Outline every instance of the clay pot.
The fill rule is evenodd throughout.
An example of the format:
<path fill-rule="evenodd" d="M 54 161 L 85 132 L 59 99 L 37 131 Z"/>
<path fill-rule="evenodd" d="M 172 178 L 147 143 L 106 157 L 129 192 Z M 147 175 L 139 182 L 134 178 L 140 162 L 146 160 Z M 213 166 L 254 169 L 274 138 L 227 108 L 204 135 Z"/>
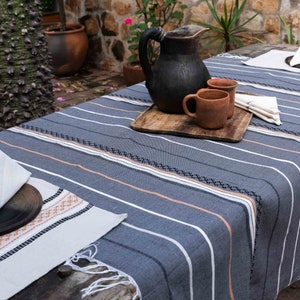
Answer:
<path fill-rule="evenodd" d="M 145 75 L 140 65 L 139 64 L 133 65 L 129 65 L 128 63 L 124 63 L 123 66 L 123 72 L 124 80 L 127 86 L 133 85 L 139 83 L 143 81 L 145 81 Z"/>
<path fill-rule="evenodd" d="M 48 44 L 48 48 L 52 59 L 53 71 L 56 76 L 66 76 L 71 75 L 77 72 L 82 66 L 84 62 L 87 53 L 88 47 L 88 41 L 84 26 L 79 24 L 73 24 L 67 23 L 67 31 L 59 31 L 58 26 L 54 27 L 47 27 L 44 31 L 46 35 Z"/>

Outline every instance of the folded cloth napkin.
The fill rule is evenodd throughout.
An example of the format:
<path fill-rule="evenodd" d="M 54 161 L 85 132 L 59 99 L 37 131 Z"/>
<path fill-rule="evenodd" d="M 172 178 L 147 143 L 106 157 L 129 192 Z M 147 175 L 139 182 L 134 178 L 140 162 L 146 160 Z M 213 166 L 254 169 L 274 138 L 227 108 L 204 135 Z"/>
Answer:
<path fill-rule="evenodd" d="M 282 123 L 280 119 L 277 101 L 276 97 L 250 95 L 246 94 L 236 93 L 235 98 L 235 104 L 236 106 L 249 111 L 258 117 L 270 123 L 273 123 L 277 125 L 281 125 Z"/>
<path fill-rule="evenodd" d="M 31 175 L 31 173 L 22 167 L 14 160 L 10 158 L 10 157 L 0 150 L 0 208 L 9 200 L 13 197 L 18 190 L 27 182 Z"/>
<path fill-rule="evenodd" d="M 296 53 L 293 57 L 290 62 L 290 66 L 292 66 L 292 67 L 296 65 L 300 64 L 300 46 L 297 51 L 296 52 Z"/>

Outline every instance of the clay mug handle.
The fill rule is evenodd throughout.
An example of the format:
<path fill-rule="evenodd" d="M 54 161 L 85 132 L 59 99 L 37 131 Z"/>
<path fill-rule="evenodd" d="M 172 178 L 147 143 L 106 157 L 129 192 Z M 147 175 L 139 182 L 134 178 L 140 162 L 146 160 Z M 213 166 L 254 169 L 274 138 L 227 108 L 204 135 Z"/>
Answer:
<path fill-rule="evenodd" d="M 196 100 L 200 100 L 200 99 L 197 94 L 188 94 L 190 95 L 186 95 L 183 100 L 183 107 L 184 113 L 192 118 L 196 119 L 197 118 L 197 114 L 195 110 L 195 112 L 191 112 L 188 107 L 188 102 L 193 99 L 193 100 L 198 101 Z"/>

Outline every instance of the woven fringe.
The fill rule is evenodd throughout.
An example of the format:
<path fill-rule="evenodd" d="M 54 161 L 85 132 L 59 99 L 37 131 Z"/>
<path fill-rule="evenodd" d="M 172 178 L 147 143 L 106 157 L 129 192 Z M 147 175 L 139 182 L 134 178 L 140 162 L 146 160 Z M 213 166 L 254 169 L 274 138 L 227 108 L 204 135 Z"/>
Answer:
<path fill-rule="evenodd" d="M 92 295 L 97 293 L 120 285 L 124 286 L 128 286 L 133 285 L 136 289 L 135 295 L 133 295 L 132 300 L 141 300 L 142 298 L 141 293 L 134 279 L 121 271 L 114 268 L 94 258 L 98 251 L 97 244 L 91 244 L 91 245 L 77 253 L 73 256 L 66 260 L 65 264 L 71 267 L 75 271 L 83 272 L 83 273 L 95 275 L 96 274 L 103 275 L 107 275 L 98 279 L 92 283 L 87 287 L 81 290 L 82 294 L 82 298 Z M 88 260 L 90 264 L 82 267 L 76 264 L 81 259 Z M 113 280 L 115 282 L 108 283 Z"/>

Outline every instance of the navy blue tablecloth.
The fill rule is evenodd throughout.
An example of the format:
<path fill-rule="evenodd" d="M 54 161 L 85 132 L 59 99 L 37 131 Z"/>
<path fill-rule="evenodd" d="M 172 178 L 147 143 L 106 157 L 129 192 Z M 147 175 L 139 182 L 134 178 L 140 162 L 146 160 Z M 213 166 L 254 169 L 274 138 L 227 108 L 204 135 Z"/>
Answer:
<path fill-rule="evenodd" d="M 300 75 L 286 72 L 248 67 L 242 63 L 243 58 L 228 56 L 218 56 L 205 61 L 212 76 L 233 78 L 239 81 L 239 90 L 262 95 L 277 96 L 282 126 L 270 124 L 254 116 L 241 142 L 232 143 L 159 134 L 142 133 L 132 130 L 130 125 L 152 102 L 143 83 L 132 86 L 114 93 L 23 124 L 0 133 L 0 149 L 15 159 L 35 176 L 71 191 L 94 205 L 116 213 L 127 213 L 129 217 L 124 222 L 97 242 L 98 253 L 96 258 L 132 276 L 138 284 L 144 299 L 222 299 L 274 299 L 279 291 L 300 278 L 300 247 L 298 243 L 300 212 Z"/>

